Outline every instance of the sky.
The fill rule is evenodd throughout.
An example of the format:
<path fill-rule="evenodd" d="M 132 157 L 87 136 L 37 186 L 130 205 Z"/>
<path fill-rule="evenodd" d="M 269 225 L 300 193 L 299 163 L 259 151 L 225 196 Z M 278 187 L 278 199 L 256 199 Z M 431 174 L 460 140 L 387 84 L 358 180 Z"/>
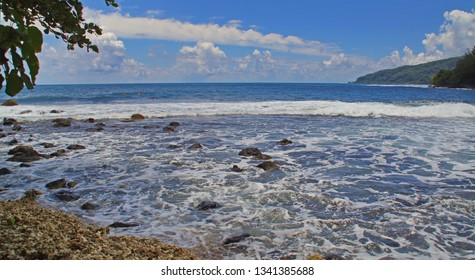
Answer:
<path fill-rule="evenodd" d="M 119 8 L 106 7 L 104 1 L 84 0 L 84 15 L 87 20 L 98 24 L 104 29 L 103 36 L 92 36 L 91 40 L 99 47 L 100 53 L 88 53 L 85 49 L 67 50 L 65 44 L 48 35 L 40 56 L 41 67 L 38 79 L 38 84 L 129 83 L 184 82 L 350 82 L 362 75 L 379 70 L 406 65 L 412 65 L 455 56 L 461 56 L 475 45 L 475 0 L 360 0 L 252 0 L 163 0 L 155 1 L 133 0 L 118 0 Z"/>

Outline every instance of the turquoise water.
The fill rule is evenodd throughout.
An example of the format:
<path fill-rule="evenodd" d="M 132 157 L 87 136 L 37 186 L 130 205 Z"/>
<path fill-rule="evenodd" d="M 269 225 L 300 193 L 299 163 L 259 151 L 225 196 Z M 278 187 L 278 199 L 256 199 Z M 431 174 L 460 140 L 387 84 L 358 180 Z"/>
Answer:
<path fill-rule="evenodd" d="M 14 173 L 0 177 L 0 199 L 18 199 L 26 189 L 35 188 L 46 193 L 39 199 L 45 204 L 71 212 L 105 226 L 117 221 L 139 223 L 137 227 L 112 230 L 112 234 L 128 234 L 157 237 L 167 242 L 198 249 L 205 258 L 258 259 L 304 258 L 311 254 L 336 254 L 349 259 L 467 259 L 475 257 L 475 130 L 475 91 L 401 87 L 393 87 L 328 84 L 168 84 L 164 85 L 113 85 L 45 86 L 20 94 L 17 107 L 0 107 L 0 116 L 16 118 L 22 122 L 22 130 L 11 135 L 12 127 L 2 126 L 6 137 L 0 139 L 0 167 L 10 168 Z M 30 168 L 19 168 L 17 163 L 5 161 L 12 139 L 46 154 L 73 144 L 83 144 L 86 150 L 68 151 L 65 156 L 33 162 Z M 79 196 L 78 201 L 60 202 L 53 191 L 45 189 L 45 183 L 61 178 L 79 183 L 71 192 Z M 256 166 L 263 161 L 239 156 L 239 152 L 246 147 L 257 147 L 280 167 L 266 172 Z M 51 120 L 58 117 L 73 118 L 73 126 L 65 128 L 54 127 Z M 202 201 L 216 201 L 222 208 L 203 211 L 196 208 Z M 223 245 L 224 239 L 245 233 L 251 236 L 235 244 Z M 148 118 L 137 122 L 123 122 L 134 113 L 143 113 Z M 163 130 L 173 120 L 181 123 L 172 134 Z M 86 211 L 80 208 L 86 202 L 97 204 L 99 209 Z M 277 142 L 285 138 L 294 142 L 284 147 Z M 55 143 L 54 149 L 43 148 L 42 142 Z M 245 170 L 240 173 L 230 171 L 234 164 Z M 200 143 L 203 149 L 188 149 L 194 143 Z M 96 131 L 98 122 L 104 123 L 104 130 Z M 96 118 L 96 123 L 85 122 L 86 118 Z M 52 109 L 64 111 L 52 115 Z"/>

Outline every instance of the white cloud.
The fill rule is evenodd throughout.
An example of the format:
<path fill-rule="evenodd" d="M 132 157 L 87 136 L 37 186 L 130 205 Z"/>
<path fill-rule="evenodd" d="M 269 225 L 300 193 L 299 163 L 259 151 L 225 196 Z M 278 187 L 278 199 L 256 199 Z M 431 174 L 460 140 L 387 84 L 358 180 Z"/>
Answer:
<path fill-rule="evenodd" d="M 210 75 L 220 74 L 227 72 L 227 58 L 225 53 L 220 48 L 215 46 L 213 43 L 201 41 L 194 46 L 185 46 L 180 49 L 177 59 L 177 64 L 174 69 L 180 69 L 186 73 L 192 73 Z"/>
<path fill-rule="evenodd" d="M 460 56 L 475 46 L 475 11 L 468 12 L 457 10 L 444 12 L 445 22 L 441 25 L 439 34 L 431 33 L 425 35 L 425 39 L 421 41 L 426 51 L 415 54 L 411 48 L 407 46 L 404 47 L 402 57 L 398 51 L 394 51 L 390 56 L 384 57 L 375 65 L 383 67 L 394 67 L 402 65 L 414 65 L 450 57 Z"/>
<path fill-rule="evenodd" d="M 118 12 L 107 14 L 97 11 L 91 9 L 85 8 L 86 17 L 97 23 L 106 30 L 114 33 L 123 38 L 142 38 L 166 40 L 189 42 L 205 41 L 223 45 L 246 46 L 257 47 L 287 52 L 315 56 L 327 56 L 335 53 L 338 49 L 336 46 L 322 43 L 318 41 L 302 39 L 296 36 L 286 36 L 281 34 L 273 33 L 264 34 L 251 29 L 246 30 L 240 29 L 241 20 L 233 20 L 224 25 L 212 24 L 197 24 L 170 19 L 162 19 L 142 17 L 132 17 L 123 15 Z"/>

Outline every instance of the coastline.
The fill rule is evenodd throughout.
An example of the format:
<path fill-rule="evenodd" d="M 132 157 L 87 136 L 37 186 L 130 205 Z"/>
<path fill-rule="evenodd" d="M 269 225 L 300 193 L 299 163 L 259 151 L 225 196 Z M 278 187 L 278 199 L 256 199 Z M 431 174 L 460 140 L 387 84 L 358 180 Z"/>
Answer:
<path fill-rule="evenodd" d="M 0 201 L 0 259 L 7 260 L 127 260 L 194 260 L 198 259 L 194 252 L 173 245 L 165 244 L 154 238 L 142 238 L 130 236 L 108 236 L 109 229 L 86 224 L 74 215 L 47 208 L 37 203 L 34 198 L 38 191 L 30 190 L 24 198 L 14 201 Z"/>

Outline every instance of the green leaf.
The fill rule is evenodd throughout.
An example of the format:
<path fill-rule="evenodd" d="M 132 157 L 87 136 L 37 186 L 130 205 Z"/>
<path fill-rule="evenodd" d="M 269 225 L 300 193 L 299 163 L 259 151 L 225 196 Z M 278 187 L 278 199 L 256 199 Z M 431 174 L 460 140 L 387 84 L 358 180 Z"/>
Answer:
<path fill-rule="evenodd" d="M 26 85 L 29 90 L 33 89 L 33 84 L 29 76 L 23 73 L 22 73 L 21 77 L 23 81 L 24 85 Z"/>
<path fill-rule="evenodd" d="M 32 45 L 36 53 L 37 53 L 41 52 L 43 43 L 43 35 L 41 31 L 36 27 L 35 26 L 32 26 L 28 27 L 28 34 L 30 38 L 31 45 Z"/>
<path fill-rule="evenodd" d="M 32 55 L 34 56 L 30 56 L 26 61 L 30 70 L 30 74 L 33 84 L 34 84 L 36 80 L 36 76 L 38 75 L 40 66 L 39 61 L 36 55 Z"/>
<path fill-rule="evenodd" d="M 18 75 L 18 71 L 16 70 L 12 70 L 6 77 L 6 87 L 5 91 L 9 96 L 13 97 L 19 93 L 23 88 L 24 86 L 22 78 Z"/>

